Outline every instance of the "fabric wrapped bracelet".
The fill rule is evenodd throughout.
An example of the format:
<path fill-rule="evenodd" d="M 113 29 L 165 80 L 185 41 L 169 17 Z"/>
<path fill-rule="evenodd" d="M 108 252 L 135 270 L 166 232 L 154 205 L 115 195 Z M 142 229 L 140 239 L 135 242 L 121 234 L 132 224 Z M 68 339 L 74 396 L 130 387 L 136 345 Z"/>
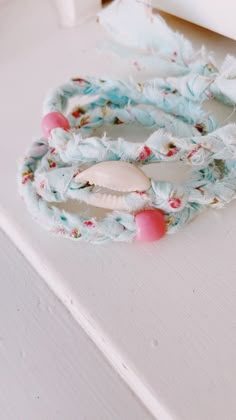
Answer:
<path fill-rule="evenodd" d="M 42 125 L 43 136 L 31 144 L 19 168 L 18 177 L 19 190 L 30 213 L 45 228 L 59 236 L 96 243 L 112 240 L 117 241 L 151 241 L 158 240 L 166 234 L 176 232 L 206 207 L 222 207 L 236 197 L 236 124 L 230 124 L 220 127 L 215 119 L 204 111 L 201 105 L 204 99 L 209 100 L 209 95 L 194 95 L 192 99 L 185 92 L 183 86 L 190 81 L 184 75 L 180 75 L 174 87 L 170 86 L 168 79 L 158 78 L 141 83 L 91 78 L 76 78 L 50 92 L 44 103 Z M 191 165 L 193 169 L 189 180 L 180 184 L 150 179 L 141 169 L 143 165 L 160 162 L 179 162 Z M 152 132 L 143 143 L 129 142 L 122 138 L 115 139 L 109 138 L 105 134 L 101 137 L 96 136 L 95 129 L 111 124 L 115 125 L 126 124 L 136 124 L 149 128 Z M 72 199 L 93 206 L 111 210 L 102 219 L 65 211 L 60 204 Z M 78 98 L 78 105 L 82 96 L 87 96 L 87 105 L 70 108 L 70 98 Z M 223 100 L 219 94 L 217 98 L 227 102 L 225 93 Z"/>

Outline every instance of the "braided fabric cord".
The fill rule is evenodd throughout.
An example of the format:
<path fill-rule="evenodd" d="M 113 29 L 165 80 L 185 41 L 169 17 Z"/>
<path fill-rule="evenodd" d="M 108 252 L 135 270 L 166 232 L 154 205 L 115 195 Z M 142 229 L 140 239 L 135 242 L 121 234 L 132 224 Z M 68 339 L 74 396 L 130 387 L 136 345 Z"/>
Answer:
<path fill-rule="evenodd" d="M 229 105 L 236 105 L 236 59 L 228 55 L 219 70 L 206 53 L 194 54 L 191 44 L 180 35 L 173 32 L 159 16 L 150 14 L 154 22 L 153 33 L 147 33 L 142 47 L 148 49 L 150 43 L 156 52 L 152 57 L 152 65 L 166 65 L 166 72 L 174 70 L 177 76 L 173 77 L 157 78 L 140 83 L 131 81 L 103 80 L 96 78 L 76 78 L 50 92 L 45 101 L 43 108 L 43 115 L 53 112 L 59 112 L 67 116 L 71 129 L 53 128 L 48 139 L 43 137 L 33 142 L 27 152 L 18 172 L 18 180 L 19 190 L 32 216 L 44 227 L 55 234 L 73 239 L 99 243 L 110 240 L 121 241 L 132 241 L 136 235 L 135 213 L 146 208 L 157 208 L 163 211 L 168 233 L 173 233 L 181 228 L 206 207 L 222 207 L 236 197 L 236 124 L 230 124 L 220 127 L 214 117 L 203 110 L 202 103 L 214 99 L 219 100 Z M 75 178 L 80 171 L 87 167 L 103 161 L 126 161 L 141 167 L 146 164 L 161 162 L 180 162 L 193 166 L 190 180 L 181 184 L 151 180 L 150 188 L 144 192 L 136 191 L 128 192 L 124 197 L 128 211 L 114 211 L 109 213 L 102 219 L 67 212 L 56 205 L 71 199 L 83 202 L 94 192 L 94 186 L 87 183 L 78 183 Z M 147 139 L 142 143 L 131 143 L 122 138 L 112 139 L 105 134 L 101 137 L 96 136 L 96 129 L 104 126 L 121 124 L 140 125 L 147 128 Z M 116 28 L 115 11 L 108 8 L 100 17 L 101 23 L 106 27 L 107 18 L 112 15 L 114 28 Z M 137 9 L 137 14 L 147 8 L 149 4 L 127 0 L 124 12 L 132 3 Z M 151 56 L 138 52 L 140 63 L 151 64 Z M 161 26 L 165 29 L 168 42 L 162 43 L 157 34 Z M 69 102 L 71 98 L 78 98 L 78 104 L 71 111 Z M 85 106 L 79 105 L 81 96 L 89 98 Z M 117 0 L 111 7 L 117 8 Z M 136 40 L 134 36 L 132 41 L 135 47 Z"/>

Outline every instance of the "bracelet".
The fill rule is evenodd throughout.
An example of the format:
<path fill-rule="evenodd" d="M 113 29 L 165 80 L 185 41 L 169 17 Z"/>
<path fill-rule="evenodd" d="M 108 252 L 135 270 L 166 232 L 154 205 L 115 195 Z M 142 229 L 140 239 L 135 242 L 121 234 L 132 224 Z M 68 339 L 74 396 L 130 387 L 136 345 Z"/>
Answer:
<path fill-rule="evenodd" d="M 153 81 L 162 88 L 171 90 L 177 89 L 180 94 L 188 98 L 194 103 L 213 98 L 218 99 L 222 102 L 235 106 L 236 100 L 235 78 L 236 74 L 236 58 L 228 54 L 218 69 L 212 52 L 208 52 L 203 45 L 199 51 L 195 51 L 190 41 L 181 34 L 172 30 L 160 15 L 152 12 L 151 0 L 115 0 L 98 15 L 98 22 L 106 29 L 113 39 L 113 43 L 106 42 L 109 50 L 131 61 L 137 70 L 146 69 L 166 75 L 164 79 L 158 78 Z M 132 14 L 132 20 L 129 19 Z"/>
<path fill-rule="evenodd" d="M 220 127 L 214 117 L 205 112 L 201 105 L 203 101 L 211 99 L 216 89 L 212 88 L 218 76 L 217 72 L 212 72 L 210 80 L 203 87 L 201 75 L 193 72 L 179 76 L 175 80 L 167 78 L 158 78 L 141 83 L 91 78 L 76 78 L 50 92 L 44 103 L 42 124 L 43 136 L 32 143 L 27 151 L 18 171 L 18 182 L 19 190 L 31 215 L 45 228 L 54 234 L 76 240 L 83 240 L 93 243 L 99 243 L 110 240 L 119 241 L 153 241 L 161 238 L 167 233 L 176 232 L 203 210 L 208 207 L 222 207 L 236 197 L 236 124 L 230 124 Z M 180 184 L 149 179 L 141 169 L 144 164 L 176 161 L 191 165 L 193 169 L 189 180 Z M 127 124 L 139 124 L 152 131 L 143 143 L 133 143 L 121 138 L 113 139 L 106 136 L 96 137 L 95 129 L 110 124 L 114 125 Z M 66 211 L 60 204 L 72 199 L 93 206 L 113 210 L 103 218 L 88 217 L 87 211 L 82 215 Z M 70 99 L 85 96 L 91 100 L 84 106 L 79 105 L 68 111 Z M 229 95 L 225 90 L 214 94 L 215 98 L 228 103 L 233 103 L 233 93 Z M 236 60 L 231 57 L 230 62 L 232 72 L 236 69 Z"/>

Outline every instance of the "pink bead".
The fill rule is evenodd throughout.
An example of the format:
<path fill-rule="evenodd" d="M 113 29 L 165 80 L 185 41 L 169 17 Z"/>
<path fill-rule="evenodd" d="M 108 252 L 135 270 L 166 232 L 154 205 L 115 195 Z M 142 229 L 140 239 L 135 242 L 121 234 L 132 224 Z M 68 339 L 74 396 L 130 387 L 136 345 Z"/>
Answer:
<path fill-rule="evenodd" d="M 64 130 L 68 130 L 71 128 L 67 119 L 62 113 L 58 112 L 52 112 L 45 115 L 42 120 L 42 130 L 45 137 L 48 138 L 50 137 L 51 130 L 55 128 L 63 128 Z"/>
<path fill-rule="evenodd" d="M 148 210 L 143 210 L 136 214 L 135 217 L 136 225 L 137 229 L 136 240 L 148 242 L 153 241 L 160 239 L 165 235 L 166 231 L 166 226 L 164 216 L 160 210 L 156 209 L 146 209 Z"/>

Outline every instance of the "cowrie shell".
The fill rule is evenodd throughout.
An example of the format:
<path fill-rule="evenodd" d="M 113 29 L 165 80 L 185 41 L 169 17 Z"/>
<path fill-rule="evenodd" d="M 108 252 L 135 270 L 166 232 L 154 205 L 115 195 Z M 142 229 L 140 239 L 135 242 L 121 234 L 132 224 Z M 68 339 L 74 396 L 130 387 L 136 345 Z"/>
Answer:
<path fill-rule="evenodd" d="M 128 162 L 120 161 L 106 161 L 94 165 L 80 173 L 75 177 L 75 181 L 79 183 L 88 183 L 92 185 L 106 188 L 118 192 L 128 193 L 138 191 L 145 191 L 149 189 L 151 185 L 150 179 L 145 175 L 141 169 Z M 85 197 L 85 201 L 89 204 L 99 207 L 116 210 L 129 210 L 129 209 L 125 201 L 124 195 L 117 196 L 111 193 L 92 193 Z"/>

